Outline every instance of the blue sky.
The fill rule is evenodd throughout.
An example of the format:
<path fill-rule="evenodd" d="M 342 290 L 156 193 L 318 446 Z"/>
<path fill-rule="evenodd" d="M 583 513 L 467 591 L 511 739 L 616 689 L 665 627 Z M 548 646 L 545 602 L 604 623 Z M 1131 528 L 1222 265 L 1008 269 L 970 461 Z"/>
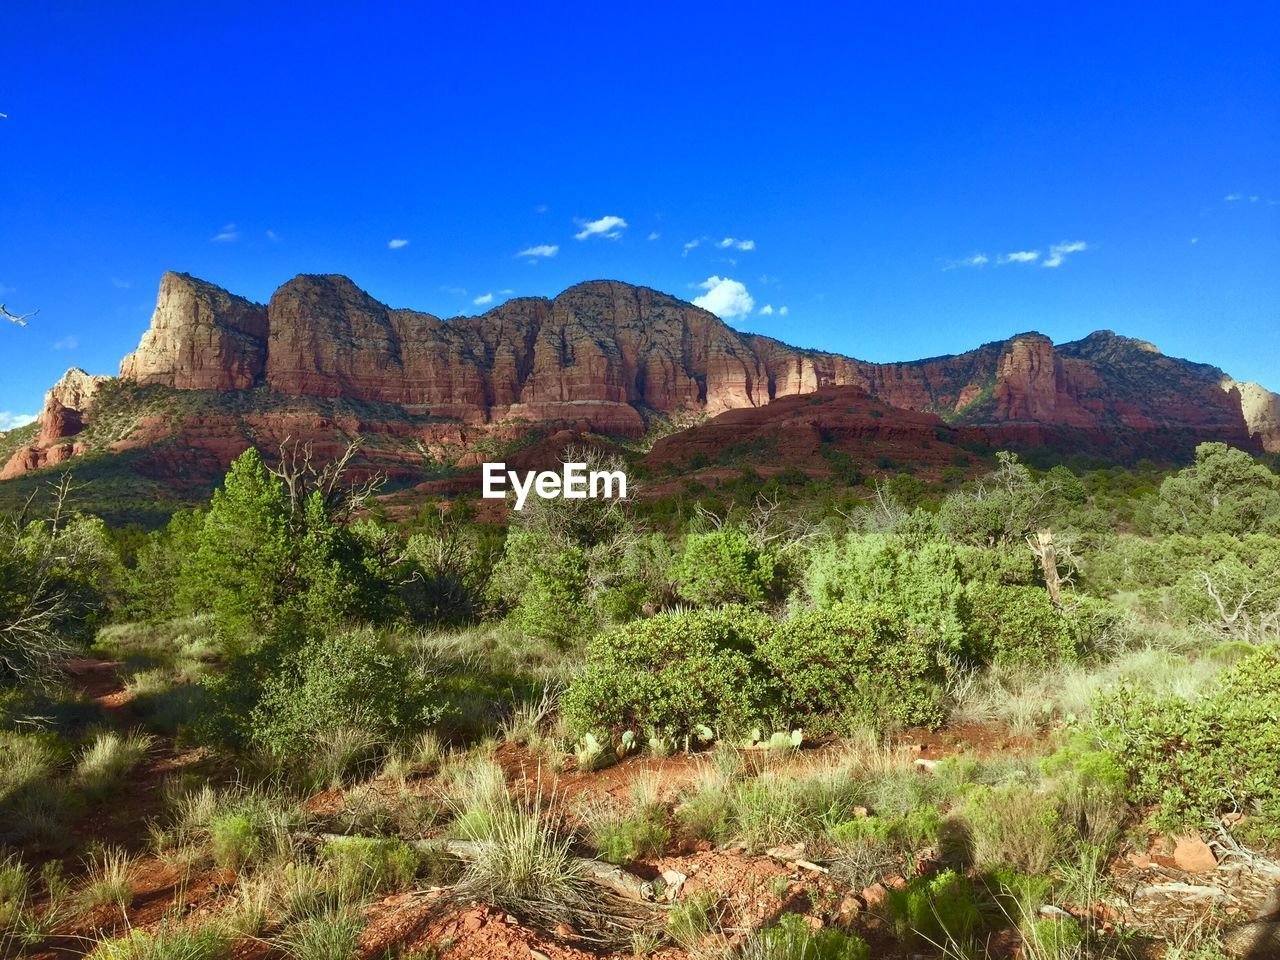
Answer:
<path fill-rule="evenodd" d="M 452 317 L 514 295 L 551 295 L 581 279 L 616 278 L 706 301 L 737 327 L 877 361 L 950 353 L 1033 328 L 1062 341 L 1108 327 L 1280 390 L 1280 14 L 1269 4 L 1076 4 L 372 4 L 358 16 L 352 4 L 14 2 L 0 16 L 7 54 L 0 96 L 0 298 L 13 312 L 41 311 L 27 329 L 0 323 L 0 419 L 37 412 L 43 392 L 69 365 L 109 373 L 145 330 L 162 270 L 184 270 L 260 301 L 297 272 L 345 272 L 381 300 Z"/>

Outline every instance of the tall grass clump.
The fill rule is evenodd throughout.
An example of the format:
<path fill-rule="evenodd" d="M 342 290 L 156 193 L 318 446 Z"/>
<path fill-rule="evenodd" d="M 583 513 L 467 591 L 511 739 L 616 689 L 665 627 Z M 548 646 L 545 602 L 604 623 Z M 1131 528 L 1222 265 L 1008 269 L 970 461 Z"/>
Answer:
<path fill-rule="evenodd" d="M 113 731 L 103 731 L 94 735 L 78 755 L 76 761 L 76 774 L 81 788 L 86 795 L 94 799 L 103 799 L 115 791 L 140 762 L 154 743 L 154 738 L 146 734 L 135 732 L 123 735 Z"/>

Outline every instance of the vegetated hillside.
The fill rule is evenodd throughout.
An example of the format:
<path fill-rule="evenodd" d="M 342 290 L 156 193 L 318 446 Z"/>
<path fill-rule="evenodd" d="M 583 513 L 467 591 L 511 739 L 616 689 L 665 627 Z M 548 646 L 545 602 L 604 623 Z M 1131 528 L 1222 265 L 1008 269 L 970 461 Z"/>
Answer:
<path fill-rule="evenodd" d="M 479 521 L 465 500 L 394 524 L 369 507 L 366 486 L 324 461 L 267 463 L 248 448 L 208 501 L 155 532 L 113 531 L 69 502 L 0 517 L 0 957 L 221 960 L 231 957 L 654 958 L 1098 960 L 1271 957 L 1280 938 L 1273 897 L 1280 878 L 1280 646 L 1280 475 L 1246 452 L 1207 442 L 1188 468 L 1032 469 L 1006 451 L 936 483 L 929 475 L 963 433 L 926 414 L 904 415 L 848 387 L 771 404 L 778 423 L 723 425 L 752 411 L 733 411 L 655 445 L 648 471 L 661 475 L 665 446 L 700 440 L 691 455 L 748 463 L 759 446 L 775 442 L 799 470 L 692 480 L 660 501 L 539 500 L 501 525 Z M 876 444 L 929 442 L 920 475 L 881 475 L 875 500 L 846 499 L 870 434 Z M 718 441 L 738 431 L 760 441 L 727 455 Z M 604 444 L 582 455 L 603 468 L 615 454 Z M 831 499 L 802 497 L 812 471 Z"/>
<path fill-rule="evenodd" d="M 1215 368 L 1166 357 L 1152 346 L 1104 332 L 1058 347 L 1039 334 L 1027 333 L 956 356 L 878 365 L 735 331 L 706 311 L 654 290 L 611 281 L 580 283 L 554 298 L 516 298 L 478 317 L 442 318 L 383 305 L 341 276 L 300 276 L 280 287 L 265 307 L 183 274 L 165 274 L 150 327 L 115 379 L 73 371 L 49 392 L 35 438 L 7 446 L 0 479 L 15 479 L 86 455 L 120 462 L 94 466 L 106 475 L 139 473 L 181 498 L 184 489 L 207 489 L 234 456 L 251 443 L 267 453 L 284 438 L 328 448 L 357 434 L 368 436 L 367 463 L 403 480 L 462 459 L 481 442 L 512 443 L 531 430 L 549 436 L 565 431 L 637 439 L 665 419 L 763 408 L 773 400 L 849 385 L 892 407 L 936 414 L 952 425 L 980 428 L 994 447 L 1086 449 L 1121 461 L 1146 456 L 1185 462 L 1197 442 L 1219 439 L 1250 450 L 1277 444 L 1275 396 L 1252 384 L 1236 384 Z"/>

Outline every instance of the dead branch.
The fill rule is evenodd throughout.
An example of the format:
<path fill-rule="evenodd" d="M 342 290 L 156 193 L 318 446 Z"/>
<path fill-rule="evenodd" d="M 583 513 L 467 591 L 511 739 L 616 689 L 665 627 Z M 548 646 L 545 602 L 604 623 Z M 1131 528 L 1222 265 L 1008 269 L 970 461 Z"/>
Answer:
<path fill-rule="evenodd" d="M 7 310 L 6 306 L 0 302 L 0 314 L 22 327 L 28 326 L 26 321 L 39 313 L 39 310 L 23 315 L 16 315 Z"/>

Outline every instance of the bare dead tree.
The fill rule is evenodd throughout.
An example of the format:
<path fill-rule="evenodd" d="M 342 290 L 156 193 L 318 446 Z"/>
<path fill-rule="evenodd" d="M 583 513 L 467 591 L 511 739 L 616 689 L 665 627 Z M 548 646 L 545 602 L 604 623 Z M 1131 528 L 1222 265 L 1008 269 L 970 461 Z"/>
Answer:
<path fill-rule="evenodd" d="M 1196 573 L 1218 613 L 1217 620 L 1201 622 L 1203 627 L 1228 638 L 1258 644 L 1280 642 L 1280 607 L 1259 611 L 1254 601 L 1261 595 L 1261 589 L 1245 585 L 1234 598 L 1228 597 L 1226 584 L 1216 582 L 1208 570 L 1201 570 Z"/>
<path fill-rule="evenodd" d="M 26 321 L 39 313 L 39 309 L 30 313 L 20 315 L 16 315 L 10 312 L 3 303 L 0 303 L 0 313 L 6 318 L 23 327 L 29 326 Z"/>
<path fill-rule="evenodd" d="M 346 482 L 351 464 L 362 444 L 359 437 L 350 441 L 339 456 L 322 464 L 317 463 L 311 442 L 301 443 L 287 438 L 280 444 L 278 465 L 270 470 L 285 486 L 292 517 L 299 517 L 305 512 L 307 503 L 316 493 L 320 496 L 326 513 L 339 522 L 345 521 L 368 505 L 386 480 L 381 474 L 374 474 L 359 482 Z"/>

